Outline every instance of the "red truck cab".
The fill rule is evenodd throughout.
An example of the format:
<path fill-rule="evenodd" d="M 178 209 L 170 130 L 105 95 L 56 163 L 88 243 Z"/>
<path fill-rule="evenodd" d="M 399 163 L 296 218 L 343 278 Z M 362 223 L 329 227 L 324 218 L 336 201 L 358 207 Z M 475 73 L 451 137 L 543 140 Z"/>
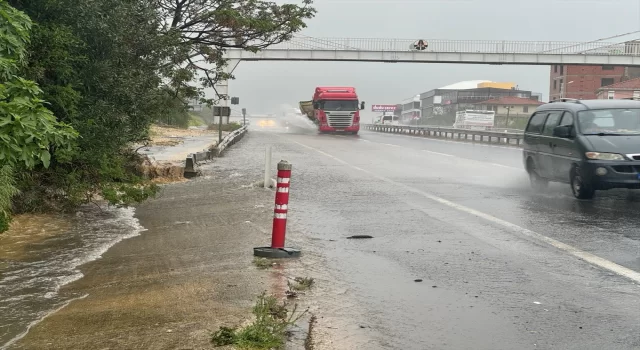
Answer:
<path fill-rule="evenodd" d="M 336 132 L 342 132 L 354 134 L 358 134 L 360 127 L 360 110 L 364 109 L 364 102 L 359 102 L 355 87 L 316 87 L 313 99 L 313 107 L 319 130 L 321 133 Z"/>

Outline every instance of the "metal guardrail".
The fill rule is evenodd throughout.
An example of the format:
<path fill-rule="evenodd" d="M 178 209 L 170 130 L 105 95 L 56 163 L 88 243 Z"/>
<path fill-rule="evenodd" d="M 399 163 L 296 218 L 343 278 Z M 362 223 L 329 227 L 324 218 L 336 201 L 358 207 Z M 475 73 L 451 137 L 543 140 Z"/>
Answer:
<path fill-rule="evenodd" d="M 245 125 L 240 128 L 234 131 L 227 135 L 223 138 L 221 143 L 215 147 L 217 157 L 220 156 L 225 149 L 239 140 L 248 130 L 248 126 Z"/>
<path fill-rule="evenodd" d="M 506 145 L 520 147 L 524 135 L 522 131 L 516 132 L 509 131 L 505 132 L 462 129 L 449 127 L 427 126 L 386 125 L 374 124 L 363 124 L 363 129 L 371 131 L 387 133 L 401 134 L 422 137 L 428 137 L 450 139 L 460 141 L 477 142 Z"/>
<path fill-rule="evenodd" d="M 189 154 L 185 160 L 184 175 L 185 178 L 190 178 L 198 175 L 197 165 L 202 162 L 209 161 L 216 157 L 220 157 L 223 151 L 228 147 L 232 145 L 242 138 L 249 128 L 246 125 L 226 135 L 220 143 L 207 150 L 200 152 Z"/>
<path fill-rule="evenodd" d="M 529 54 L 547 54 L 551 55 L 566 54 L 580 54 L 618 56 L 640 56 L 640 43 L 635 41 L 629 42 L 576 42 L 554 41 L 516 41 L 494 40 L 456 40 L 424 39 L 428 46 L 424 52 L 472 53 Z M 410 46 L 416 43 L 416 39 L 364 38 L 317 38 L 301 35 L 296 35 L 289 41 L 270 46 L 267 50 L 326 50 L 349 51 L 384 51 L 391 52 L 410 51 Z"/>

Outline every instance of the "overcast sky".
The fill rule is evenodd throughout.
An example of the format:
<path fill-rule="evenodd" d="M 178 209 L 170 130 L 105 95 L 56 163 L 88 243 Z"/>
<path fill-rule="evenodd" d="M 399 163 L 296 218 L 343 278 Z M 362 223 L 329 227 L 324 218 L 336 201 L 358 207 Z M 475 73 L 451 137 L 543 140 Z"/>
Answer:
<path fill-rule="evenodd" d="M 315 0 L 317 16 L 309 22 L 303 34 L 316 37 L 389 38 L 405 39 L 498 40 L 588 41 L 640 30 L 640 0 L 374 0 Z M 240 97 L 241 107 L 247 108 L 249 113 L 278 113 L 282 104 L 297 105 L 298 101 L 311 98 L 315 85 L 355 86 L 361 99 L 370 104 L 394 104 L 419 93 L 464 80 L 485 80 L 515 82 L 520 88 L 542 93 L 544 101 L 548 100 L 549 66 L 494 66 L 486 65 L 403 63 L 396 64 L 345 62 L 241 62 L 234 73 L 236 79 L 230 83 L 230 95 Z M 629 39 L 640 35 L 622 38 Z"/>

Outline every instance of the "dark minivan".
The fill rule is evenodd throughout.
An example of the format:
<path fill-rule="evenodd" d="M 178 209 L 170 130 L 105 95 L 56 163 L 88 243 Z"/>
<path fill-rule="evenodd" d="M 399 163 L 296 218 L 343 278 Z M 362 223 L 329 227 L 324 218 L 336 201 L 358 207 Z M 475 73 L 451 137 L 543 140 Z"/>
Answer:
<path fill-rule="evenodd" d="M 561 99 L 538 107 L 529 120 L 524 134 L 523 147 L 523 160 L 533 187 L 539 189 L 546 187 L 549 181 L 568 183 L 577 199 L 592 199 L 596 190 L 605 190 L 615 188 L 640 189 L 640 101 L 632 100 L 583 100 Z"/>

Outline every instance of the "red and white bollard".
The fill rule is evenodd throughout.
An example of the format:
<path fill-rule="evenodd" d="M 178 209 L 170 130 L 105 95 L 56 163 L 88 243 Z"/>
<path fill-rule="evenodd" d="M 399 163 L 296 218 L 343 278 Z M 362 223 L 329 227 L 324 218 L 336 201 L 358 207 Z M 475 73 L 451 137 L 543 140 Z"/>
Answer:
<path fill-rule="evenodd" d="M 283 160 L 278 163 L 274 212 L 272 232 L 272 241 L 270 247 L 262 247 L 254 248 L 254 255 L 262 257 L 277 258 L 299 257 L 301 254 L 300 250 L 291 248 L 286 248 L 285 244 L 287 217 L 288 212 L 290 181 L 292 165 L 286 161 Z"/>
<path fill-rule="evenodd" d="M 292 165 L 285 161 L 278 162 L 278 167 L 276 185 L 275 203 L 272 233 L 272 241 L 271 248 L 284 248 L 285 242 L 287 217 L 289 198 L 289 190 Z"/>

